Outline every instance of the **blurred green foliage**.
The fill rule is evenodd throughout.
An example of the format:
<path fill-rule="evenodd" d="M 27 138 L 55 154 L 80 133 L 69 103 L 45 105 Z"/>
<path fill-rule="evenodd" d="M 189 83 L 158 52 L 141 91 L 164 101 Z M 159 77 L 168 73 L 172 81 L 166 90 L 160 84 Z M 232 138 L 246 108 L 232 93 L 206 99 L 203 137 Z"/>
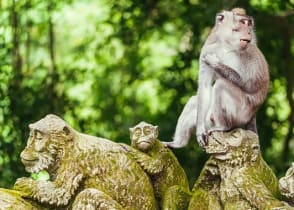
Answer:
<path fill-rule="evenodd" d="M 262 151 L 266 160 L 279 176 L 284 173 L 286 168 L 294 157 L 293 147 L 294 105 L 294 35 L 294 1 L 270 0 L 229 0 L 216 1 L 210 0 L 148 0 L 144 1 L 138 0 L 58 0 L 0 0 L 0 169 L 0 187 L 10 187 L 17 178 L 25 175 L 19 156 L 26 143 L 28 135 L 28 124 L 38 120 L 50 112 L 60 115 L 76 129 L 86 133 L 111 139 L 118 142 L 130 143 L 128 128 L 143 120 L 160 126 L 160 140 L 167 141 L 171 140 L 177 120 L 185 103 L 197 91 L 198 59 L 201 47 L 214 22 L 215 13 L 223 9 L 230 9 L 234 7 L 244 7 L 250 15 L 255 16 L 256 31 L 260 47 L 268 60 L 271 74 L 271 85 L 267 100 L 258 113 L 258 124 Z M 207 157 L 197 144 L 194 137 L 186 148 L 174 150 L 179 160 L 188 174 L 191 184 L 195 181 Z"/>

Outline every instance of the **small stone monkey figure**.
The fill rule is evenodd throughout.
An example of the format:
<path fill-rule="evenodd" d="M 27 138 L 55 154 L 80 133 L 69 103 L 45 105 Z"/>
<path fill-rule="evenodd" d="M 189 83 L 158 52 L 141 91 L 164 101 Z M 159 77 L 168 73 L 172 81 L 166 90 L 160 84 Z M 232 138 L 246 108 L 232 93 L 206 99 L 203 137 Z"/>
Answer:
<path fill-rule="evenodd" d="M 188 181 L 185 172 L 172 152 L 157 139 L 158 135 L 158 126 L 154 126 L 145 122 L 141 122 L 134 127 L 130 128 L 131 148 L 129 148 L 130 154 L 134 157 L 144 170 L 150 177 L 154 187 L 155 195 L 161 209 L 187 209 L 188 203 L 190 198 Z"/>
<path fill-rule="evenodd" d="M 282 195 L 290 205 L 294 206 L 294 161 L 291 166 L 287 171 L 284 177 L 280 178 L 279 181 L 279 189 Z"/>

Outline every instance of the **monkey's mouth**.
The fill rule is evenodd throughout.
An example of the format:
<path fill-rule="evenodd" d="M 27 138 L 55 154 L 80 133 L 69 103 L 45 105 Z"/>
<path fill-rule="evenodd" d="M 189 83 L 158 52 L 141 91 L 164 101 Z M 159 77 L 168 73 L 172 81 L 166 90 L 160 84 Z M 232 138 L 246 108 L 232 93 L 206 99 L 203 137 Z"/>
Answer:
<path fill-rule="evenodd" d="M 240 39 L 240 45 L 242 48 L 247 46 L 251 41 L 251 39 Z"/>

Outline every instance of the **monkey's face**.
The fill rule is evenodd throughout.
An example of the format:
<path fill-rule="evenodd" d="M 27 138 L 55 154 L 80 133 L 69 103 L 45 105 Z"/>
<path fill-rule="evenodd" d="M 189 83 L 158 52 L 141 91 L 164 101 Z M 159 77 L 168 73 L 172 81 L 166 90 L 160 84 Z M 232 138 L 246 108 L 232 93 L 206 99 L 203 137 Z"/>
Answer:
<path fill-rule="evenodd" d="M 150 124 L 144 123 L 146 122 L 141 122 L 136 126 L 132 128 L 130 128 L 130 134 L 132 143 L 132 147 L 136 148 L 142 151 L 146 151 L 152 148 L 157 138 L 158 134 L 158 127 Z"/>
<path fill-rule="evenodd" d="M 216 15 L 215 27 L 217 39 L 223 44 L 234 50 L 241 50 L 246 49 L 249 44 L 255 42 L 254 34 L 253 29 L 253 21 L 252 17 L 250 17 L 244 14 L 238 14 L 231 11 L 223 11 L 223 12 Z"/>

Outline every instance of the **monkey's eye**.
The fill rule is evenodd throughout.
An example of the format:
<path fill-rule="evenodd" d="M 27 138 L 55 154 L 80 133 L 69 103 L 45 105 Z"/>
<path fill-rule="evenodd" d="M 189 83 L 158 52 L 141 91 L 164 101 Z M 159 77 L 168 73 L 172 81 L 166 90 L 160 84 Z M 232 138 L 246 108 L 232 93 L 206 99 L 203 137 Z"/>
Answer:
<path fill-rule="evenodd" d="M 253 24 L 252 20 L 250 19 L 248 19 L 248 26 L 252 26 Z"/>
<path fill-rule="evenodd" d="M 247 26 L 251 26 L 252 24 L 252 20 L 250 19 L 242 19 L 239 21 L 243 24 Z"/>
<path fill-rule="evenodd" d="M 216 17 L 217 22 L 219 23 L 223 21 L 224 19 L 224 15 L 220 14 L 219 13 Z"/>

